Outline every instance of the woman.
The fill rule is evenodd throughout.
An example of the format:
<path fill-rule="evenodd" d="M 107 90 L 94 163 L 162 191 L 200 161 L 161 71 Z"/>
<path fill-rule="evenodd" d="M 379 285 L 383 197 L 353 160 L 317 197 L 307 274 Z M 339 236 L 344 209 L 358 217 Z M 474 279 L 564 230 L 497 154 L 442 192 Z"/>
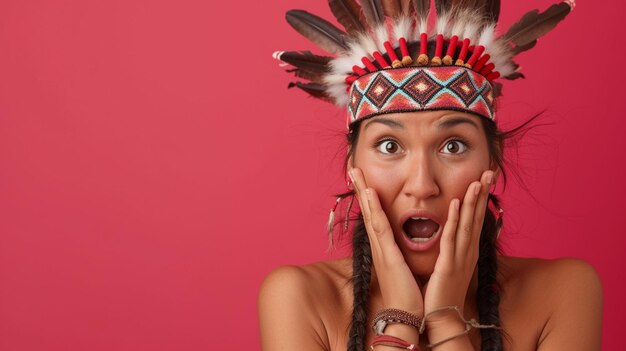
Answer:
<path fill-rule="evenodd" d="M 497 255 L 497 240 L 502 221 L 497 199 L 489 191 L 502 174 L 503 140 L 512 133 L 499 132 L 495 123 L 495 98 L 501 90 L 496 78 L 514 79 L 521 76 L 512 57 L 534 46 L 538 37 L 553 28 L 571 10 L 572 3 L 557 4 L 542 13 L 531 12 L 497 40 L 492 39 L 500 3 L 491 0 L 472 8 L 462 2 L 435 1 L 437 16 L 436 28 L 428 30 L 430 1 L 362 2 L 362 13 L 355 1 L 330 1 L 331 9 L 348 34 L 304 11 L 290 11 L 286 19 L 300 32 L 339 58 L 331 59 L 306 53 L 278 53 L 280 59 L 296 67 L 294 73 L 312 83 L 293 83 L 313 95 L 347 105 L 349 113 L 349 152 L 346 166 L 362 215 L 354 229 L 352 258 L 277 269 L 264 281 L 259 298 L 263 350 L 392 350 L 396 349 L 477 350 L 599 350 L 601 314 L 601 288 L 596 272 L 583 261 L 526 259 Z"/>

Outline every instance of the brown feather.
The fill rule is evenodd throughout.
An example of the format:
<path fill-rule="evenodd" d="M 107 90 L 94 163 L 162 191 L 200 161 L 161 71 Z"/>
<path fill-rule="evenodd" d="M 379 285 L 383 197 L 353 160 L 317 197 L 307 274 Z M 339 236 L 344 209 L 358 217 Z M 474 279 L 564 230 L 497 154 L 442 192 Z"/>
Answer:
<path fill-rule="evenodd" d="M 332 58 L 328 56 L 321 56 L 312 54 L 310 51 L 299 52 L 295 51 L 282 52 L 279 59 L 284 62 L 289 64 L 299 69 L 317 73 L 327 73 L 329 70 L 328 64 Z"/>
<path fill-rule="evenodd" d="M 525 75 L 519 72 L 515 72 L 507 76 L 501 78 L 503 78 L 509 80 L 513 80 L 521 78 L 524 79 L 525 77 Z"/>
<path fill-rule="evenodd" d="M 493 86 L 493 96 L 496 97 L 502 96 L 502 84 L 498 82 L 492 82 Z"/>
<path fill-rule="evenodd" d="M 402 14 L 402 5 L 400 1 L 401 0 L 382 0 L 382 5 L 384 14 L 387 16 L 392 18 L 396 18 Z"/>
<path fill-rule="evenodd" d="M 513 61 L 510 62 L 513 64 L 513 72 L 510 74 L 506 76 L 503 76 L 502 78 L 510 80 L 514 80 L 520 78 L 525 78 L 524 74 L 518 71 L 519 67 L 520 67 L 519 64 Z"/>
<path fill-rule="evenodd" d="M 475 1 L 477 0 L 435 0 L 435 6 L 438 16 L 444 13 L 449 14 L 453 19 L 457 13 L 461 10 L 469 8 L 474 9 L 478 7 L 477 3 L 483 2 L 481 0 Z"/>
<path fill-rule="evenodd" d="M 324 74 L 322 73 L 315 73 L 303 70 L 296 68 L 292 69 L 290 69 L 286 70 L 286 72 L 295 74 L 294 75 L 294 76 L 316 83 L 323 83 L 324 79 Z"/>
<path fill-rule="evenodd" d="M 323 82 L 323 78 L 329 71 L 328 64 L 332 58 L 327 56 L 321 56 L 315 55 L 308 51 L 301 52 L 291 51 L 282 53 L 278 59 L 295 67 L 286 71 L 292 73 L 297 77 L 320 83 Z"/>
<path fill-rule="evenodd" d="M 403 14 L 408 15 L 412 14 L 414 10 L 414 8 L 412 4 L 412 0 L 400 0 L 401 4 L 402 12 Z"/>
<path fill-rule="evenodd" d="M 459 1 L 457 0 L 455 3 L 456 10 L 466 8 L 473 9 L 482 16 L 485 21 L 493 23 L 497 23 L 500 13 L 500 0 L 479 0 L 471 1 L 463 0 Z"/>
<path fill-rule="evenodd" d="M 516 47 L 512 49 L 512 53 L 514 57 L 515 56 L 523 52 L 533 48 L 537 43 L 537 40 L 535 40 L 524 46 L 516 46 Z"/>
<path fill-rule="evenodd" d="M 497 23 L 499 19 L 501 7 L 501 1 L 499 0 L 486 0 L 483 11 L 484 11 L 487 20 L 494 23 Z"/>
<path fill-rule="evenodd" d="M 290 88 L 296 87 L 301 89 L 311 95 L 311 96 L 332 102 L 334 100 L 327 94 L 325 85 L 317 83 L 290 82 L 288 86 Z"/>
<path fill-rule="evenodd" d="M 313 42 L 326 51 L 337 54 L 343 53 L 349 49 L 346 43 L 346 33 L 327 21 L 317 16 L 302 10 L 289 10 L 286 14 L 286 20 L 293 28 L 305 37 Z"/>
<path fill-rule="evenodd" d="M 534 10 L 527 13 L 504 34 L 502 38 L 518 47 L 525 47 L 529 45 L 533 42 L 553 29 L 560 21 L 564 19 L 571 10 L 571 6 L 564 2 L 558 4 L 554 4 L 541 14 L 538 10 Z"/>
<path fill-rule="evenodd" d="M 366 21 L 359 4 L 354 0 L 329 0 L 329 5 L 332 12 L 337 20 L 345 29 L 349 33 L 362 32 L 366 32 Z"/>
<path fill-rule="evenodd" d="M 365 17 L 371 28 L 376 28 L 380 24 L 384 23 L 384 13 L 382 5 L 381 0 L 362 0 L 361 4 Z"/>
<path fill-rule="evenodd" d="M 437 14 L 437 16 L 441 16 L 444 13 L 448 13 L 450 9 L 451 0 L 435 0 L 435 7 Z"/>
<path fill-rule="evenodd" d="M 413 5 L 419 19 L 427 19 L 428 16 L 430 11 L 430 0 L 413 0 Z"/>

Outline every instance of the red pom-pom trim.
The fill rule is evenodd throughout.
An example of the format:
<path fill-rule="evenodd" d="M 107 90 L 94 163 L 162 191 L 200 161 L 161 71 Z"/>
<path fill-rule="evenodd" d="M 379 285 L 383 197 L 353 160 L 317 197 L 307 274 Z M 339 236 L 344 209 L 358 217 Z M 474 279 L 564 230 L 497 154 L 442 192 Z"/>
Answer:
<path fill-rule="evenodd" d="M 426 33 L 421 33 L 420 40 L 420 55 L 427 55 L 427 52 L 428 38 Z"/>
<path fill-rule="evenodd" d="M 349 75 L 345 78 L 345 82 L 349 85 L 353 84 L 359 76 L 355 75 Z"/>
<path fill-rule="evenodd" d="M 410 55 L 405 37 L 401 37 L 399 40 L 401 51 L 401 53 L 403 57 L 407 56 L 411 56 Z"/>
<path fill-rule="evenodd" d="M 467 56 L 469 48 L 470 42 L 471 41 L 467 38 L 466 37 L 463 41 L 460 54 L 457 60 L 458 63 L 460 61 L 464 62 Z"/>
<path fill-rule="evenodd" d="M 492 72 L 495 67 L 496 66 L 492 63 L 488 63 L 479 73 L 486 77 L 487 76 Z"/>
<path fill-rule="evenodd" d="M 382 68 L 386 68 L 391 66 L 390 65 L 385 59 L 380 52 L 376 51 L 373 54 L 374 57 L 376 61 Z"/>
<path fill-rule="evenodd" d="M 500 73 L 496 71 L 497 72 L 493 72 L 486 76 L 486 78 L 488 81 L 492 81 L 500 77 Z"/>
<path fill-rule="evenodd" d="M 399 61 L 399 59 L 394 49 L 389 41 L 385 41 L 384 44 L 384 46 L 389 57 L 392 62 Z"/>
<path fill-rule="evenodd" d="M 437 57 L 441 58 L 442 56 L 444 39 L 442 34 L 438 34 L 436 38 L 436 42 L 435 57 Z"/>
<path fill-rule="evenodd" d="M 363 76 L 363 75 L 367 74 L 367 71 L 366 71 L 362 68 L 358 66 L 354 65 L 352 68 L 352 70 L 355 74 L 359 76 Z"/>
<path fill-rule="evenodd" d="M 481 45 L 475 47 L 470 58 L 467 62 L 468 65 L 473 66 L 474 66 L 477 61 L 482 54 L 485 50 L 485 47 Z"/>
<path fill-rule="evenodd" d="M 451 39 L 450 37 L 450 42 L 447 51 L 446 56 L 448 56 L 453 57 L 458 43 L 458 36 L 454 35 Z"/>
<path fill-rule="evenodd" d="M 361 62 L 365 65 L 366 69 L 370 72 L 375 72 L 379 70 L 367 57 L 362 57 L 361 60 Z"/>
<path fill-rule="evenodd" d="M 489 54 L 484 54 L 486 55 L 481 56 L 479 60 L 477 61 L 476 65 L 474 65 L 473 69 L 476 71 L 480 72 L 481 70 L 484 66 L 489 60 L 491 58 Z"/>

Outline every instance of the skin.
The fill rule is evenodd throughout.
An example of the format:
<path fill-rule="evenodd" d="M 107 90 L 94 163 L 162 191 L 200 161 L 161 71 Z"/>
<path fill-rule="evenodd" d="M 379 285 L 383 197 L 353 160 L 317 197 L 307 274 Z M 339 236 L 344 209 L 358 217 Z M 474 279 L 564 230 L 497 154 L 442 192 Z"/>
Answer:
<path fill-rule="evenodd" d="M 477 282 L 475 270 L 478 257 L 478 244 L 490 187 L 500 171 L 490 158 L 487 141 L 479 117 L 452 111 L 429 111 L 378 116 L 361 123 L 358 142 L 348 164 L 372 249 L 373 272 L 369 310 L 374 312 L 385 308 L 398 308 L 423 317 L 441 306 L 458 306 L 466 319 L 477 318 L 475 299 Z M 596 272 L 584 262 L 573 260 L 546 260 L 499 257 L 499 282 L 503 289 L 500 306 L 501 326 L 506 333 L 505 350 L 598 350 L 600 345 L 601 305 L 601 288 Z M 352 303 L 351 287 L 348 283 L 352 273 L 350 258 L 297 267 L 282 267 L 270 274 L 260 289 L 259 310 L 263 350 L 345 350 Z M 420 335 L 413 327 L 394 323 L 385 329 L 385 334 L 396 336 L 425 348 L 427 343 L 439 341 L 463 331 L 466 327 L 455 312 L 438 312 L 427 318 L 425 333 Z M 442 228 L 434 244 L 421 251 L 412 250 L 404 237 L 402 226 L 406 214 L 415 209 L 427 209 Z M 438 350 L 480 350 L 480 335 L 476 329 L 434 348 Z M 372 344 L 373 332 L 368 329 L 367 344 Z M 395 350 L 391 347 L 377 346 L 376 351 Z"/>

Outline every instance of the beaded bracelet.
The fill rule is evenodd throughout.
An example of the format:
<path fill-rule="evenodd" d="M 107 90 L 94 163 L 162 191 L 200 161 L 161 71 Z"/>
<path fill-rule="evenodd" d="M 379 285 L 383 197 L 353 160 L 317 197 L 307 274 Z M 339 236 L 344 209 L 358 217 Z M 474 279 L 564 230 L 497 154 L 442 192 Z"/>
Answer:
<path fill-rule="evenodd" d="M 466 320 L 463 316 L 458 306 L 445 306 L 436 309 L 432 311 L 425 315 L 421 325 L 419 329 L 419 333 L 423 334 L 425 329 L 426 321 L 430 316 L 436 313 L 452 310 L 456 311 L 460 319 L 465 323 L 466 329 L 462 332 L 458 334 L 448 337 L 440 341 L 433 343 L 427 345 L 427 347 L 432 348 L 440 345 L 446 342 L 462 336 L 468 334 L 471 328 L 484 329 L 490 328 L 494 328 L 498 329 L 498 326 L 492 324 L 490 325 L 483 325 L 474 319 Z"/>
<path fill-rule="evenodd" d="M 463 316 L 458 306 L 445 306 L 433 310 L 424 316 L 422 323 L 419 329 L 419 333 L 423 334 L 426 326 L 426 322 L 428 318 L 432 315 L 436 313 L 452 310 L 456 311 L 460 319 L 465 323 L 468 328 L 477 328 L 481 329 L 494 328 L 498 329 L 498 326 L 492 324 L 490 325 L 483 325 L 474 319 L 466 320 Z"/>
<path fill-rule="evenodd" d="M 411 326 L 419 330 L 421 325 L 421 320 L 418 316 L 403 310 L 395 309 L 385 309 L 378 312 L 374 317 L 372 325 L 374 332 L 378 335 L 382 334 L 387 324 L 396 323 L 400 323 Z"/>
<path fill-rule="evenodd" d="M 385 335 L 377 335 L 374 339 L 372 344 L 369 349 L 374 350 L 374 347 L 380 345 L 394 347 L 408 350 L 412 350 L 419 351 L 419 347 L 404 340 L 393 336 Z"/>

